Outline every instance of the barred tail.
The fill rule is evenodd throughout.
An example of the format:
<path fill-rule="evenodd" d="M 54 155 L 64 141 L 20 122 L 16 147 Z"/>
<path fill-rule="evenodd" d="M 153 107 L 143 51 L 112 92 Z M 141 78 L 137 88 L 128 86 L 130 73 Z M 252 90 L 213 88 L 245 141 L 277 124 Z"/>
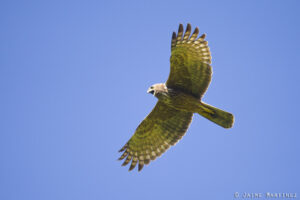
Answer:
<path fill-rule="evenodd" d="M 232 114 L 204 103 L 202 101 L 199 109 L 198 114 L 219 125 L 225 128 L 231 128 L 233 125 L 234 121 L 234 117 Z"/>

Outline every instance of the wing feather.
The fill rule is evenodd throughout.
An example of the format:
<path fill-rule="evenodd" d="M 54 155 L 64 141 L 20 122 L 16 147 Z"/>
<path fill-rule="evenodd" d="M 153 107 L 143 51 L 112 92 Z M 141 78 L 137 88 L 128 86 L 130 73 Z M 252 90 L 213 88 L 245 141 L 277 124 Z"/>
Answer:
<path fill-rule="evenodd" d="M 198 27 L 196 27 L 189 41 L 188 42 L 188 43 L 192 43 L 197 37 L 199 33 L 199 31 Z"/>
<path fill-rule="evenodd" d="M 162 154 L 172 145 L 176 144 L 182 137 L 186 132 L 192 120 L 193 113 L 186 112 L 177 110 L 166 105 L 162 102 L 158 101 L 156 105 L 149 115 L 143 120 L 136 130 L 134 134 L 121 150 L 125 152 L 122 155 L 119 160 L 125 159 L 125 162 L 121 165 L 126 166 L 131 160 L 130 170 L 134 169 L 138 162 L 138 170 L 141 171 L 145 164 L 149 164 L 151 160 L 154 160 Z"/>
<path fill-rule="evenodd" d="M 171 55 L 170 62 L 171 68 L 169 77 L 166 83 L 167 87 L 177 89 L 192 95 L 200 99 L 203 95 L 207 89 L 210 83 L 212 74 L 211 61 L 211 57 L 210 50 L 208 46 L 208 42 L 204 40 L 207 35 L 203 34 L 198 38 L 197 37 L 199 33 L 199 29 L 196 27 L 193 33 L 190 38 L 191 30 L 191 26 L 192 25 L 188 24 L 186 30 L 183 37 L 183 25 L 180 23 L 177 38 L 176 33 L 172 35 L 171 51 Z"/>
<path fill-rule="evenodd" d="M 186 43 L 188 40 L 190 36 L 191 30 L 191 26 L 192 25 L 188 24 L 183 38 L 183 43 Z"/>
<path fill-rule="evenodd" d="M 178 42 L 181 43 L 182 41 L 183 30 L 183 26 L 181 23 L 179 26 L 177 37 L 177 44 Z"/>

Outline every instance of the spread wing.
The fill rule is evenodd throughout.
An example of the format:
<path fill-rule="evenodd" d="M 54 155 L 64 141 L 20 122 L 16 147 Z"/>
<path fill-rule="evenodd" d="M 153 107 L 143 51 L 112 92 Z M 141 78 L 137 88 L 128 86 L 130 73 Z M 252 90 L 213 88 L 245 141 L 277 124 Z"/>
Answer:
<path fill-rule="evenodd" d="M 126 159 L 122 165 L 123 166 L 127 165 L 132 160 L 131 165 L 129 171 L 135 168 L 135 167 L 139 162 L 138 169 L 139 171 L 143 168 L 144 164 L 149 164 L 150 160 L 154 160 L 168 149 L 171 145 L 175 145 L 179 139 L 180 140 L 187 130 L 192 120 L 193 113 L 181 111 L 172 108 L 159 101 L 149 115 L 145 118 L 137 128 L 134 134 L 131 138 L 119 152 L 125 151 L 119 159 L 119 160 Z"/>
<path fill-rule="evenodd" d="M 189 23 L 183 36 L 183 26 L 181 23 L 177 35 L 174 31 L 172 36 L 171 51 L 170 66 L 171 64 L 170 74 L 168 79 L 166 83 L 167 87 L 177 89 L 192 95 L 195 97 L 200 99 L 207 89 L 209 84 L 211 80 L 212 73 L 211 62 L 211 57 L 210 52 L 207 41 L 205 41 L 205 34 L 201 35 L 198 39 L 199 30 L 197 26 L 192 35 L 190 37 L 191 31 L 191 26 Z"/>

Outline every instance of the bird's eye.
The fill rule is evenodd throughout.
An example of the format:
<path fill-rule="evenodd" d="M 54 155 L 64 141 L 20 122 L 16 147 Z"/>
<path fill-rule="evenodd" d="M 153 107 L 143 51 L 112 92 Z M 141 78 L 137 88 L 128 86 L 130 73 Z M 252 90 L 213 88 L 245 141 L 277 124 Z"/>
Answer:
<path fill-rule="evenodd" d="M 155 87 L 151 86 L 150 89 L 153 89 Z"/>

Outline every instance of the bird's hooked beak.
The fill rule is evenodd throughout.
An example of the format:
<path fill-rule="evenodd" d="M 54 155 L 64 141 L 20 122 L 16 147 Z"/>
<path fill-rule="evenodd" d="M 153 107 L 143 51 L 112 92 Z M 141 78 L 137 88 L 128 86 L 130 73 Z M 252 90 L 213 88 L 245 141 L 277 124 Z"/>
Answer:
<path fill-rule="evenodd" d="M 150 87 L 147 91 L 147 93 L 155 94 L 154 93 L 154 89 Z"/>

